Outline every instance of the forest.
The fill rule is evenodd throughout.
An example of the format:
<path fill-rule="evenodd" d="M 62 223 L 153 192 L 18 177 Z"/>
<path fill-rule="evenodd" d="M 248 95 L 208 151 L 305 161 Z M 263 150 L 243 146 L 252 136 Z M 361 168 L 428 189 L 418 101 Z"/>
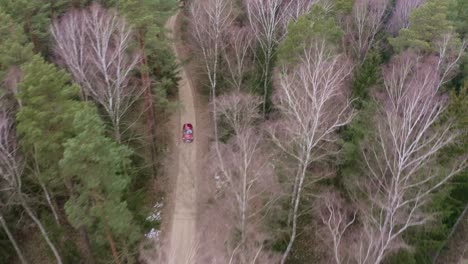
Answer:
<path fill-rule="evenodd" d="M 467 263 L 468 259 L 468 37 L 468 0 L 32 0 L 0 0 L 0 263 L 49 263 L 274 264 L 332 263 L 381 264 Z M 180 123 L 195 123 L 193 144 L 180 142 Z M 183 205 L 191 209 L 180 221 Z"/>

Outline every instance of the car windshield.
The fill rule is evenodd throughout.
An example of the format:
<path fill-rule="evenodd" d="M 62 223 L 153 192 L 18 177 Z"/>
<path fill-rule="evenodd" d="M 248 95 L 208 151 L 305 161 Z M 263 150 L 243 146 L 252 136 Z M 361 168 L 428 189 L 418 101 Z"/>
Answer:
<path fill-rule="evenodd" d="M 184 134 L 192 134 L 192 130 L 190 129 L 186 129 L 185 131 L 184 129 Z"/>

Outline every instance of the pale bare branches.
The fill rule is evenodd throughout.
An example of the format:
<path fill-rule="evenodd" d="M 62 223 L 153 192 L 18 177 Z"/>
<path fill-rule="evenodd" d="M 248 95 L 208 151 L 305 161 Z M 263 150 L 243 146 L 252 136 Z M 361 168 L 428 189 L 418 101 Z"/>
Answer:
<path fill-rule="evenodd" d="M 266 112 L 266 104 L 268 92 L 268 85 L 270 82 L 270 72 L 272 67 L 271 62 L 274 54 L 274 50 L 284 36 L 285 31 L 281 32 L 283 22 L 284 25 L 283 16 L 284 14 L 281 9 L 283 0 L 249 0 L 245 2 L 250 25 L 252 29 L 263 54 L 264 61 L 263 66 L 263 116 Z"/>
<path fill-rule="evenodd" d="M 360 254 L 356 258 L 361 263 L 380 263 L 391 251 L 402 247 L 401 236 L 408 228 L 426 223 L 431 216 L 423 212 L 422 208 L 430 201 L 430 194 L 466 167 L 466 157 L 457 163 L 452 170 L 438 169 L 431 165 L 440 150 L 454 142 L 457 135 L 452 129 L 450 124 L 438 124 L 439 120 L 446 106 L 446 98 L 438 93 L 445 70 L 438 67 L 438 58 L 422 58 L 407 52 L 395 58 L 383 71 L 386 95 L 382 99 L 382 113 L 376 118 L 377 130 L 375 142 L 364 151 L 364 159 L 369 172 L 369 177 L 366 182 L 360 185 L 363 191 L 368 197 L 369 204 L 361 206 L 362 220 L 365 230 L 365 234 L 360 241 Z"/>
<path fill-rule="evenodd" d="M 352 17 L 350 23 L 347 28 L 347 34 L 352 47 L 359 62 L 364 61 L 367 56 L 369 50 L 375 42 L 375 38 L 382 26 L 386 10 L 388 6 L 389 0 L 356 0 L 353 7 Z"/>
<path fill-rule="evenodd" d="M 325 231 L 330 239 L 333 256 L 336 263 L 339 264 L 343 262 L 343 255 L 347 255 L 342 253 L 342 243 L 344 240 L 346 232 L 351 225 L 355 223 L 356 220 L 357 210 L 350 210 L 344 200 L 337 194 L 330 191 L 323 194 L 318 201 L 319 213 L 321 219 L 325 227 L 326 231 Z M 350 246 L 345 244 L 344 247 Z"/>
<path fill-rule="evenodd" d="M 439 73 L 440 77 L 439 86 L 441 86 L 451 79 L 451 75 L 455 73 L 459 62 L 462 57 L 465 53 L 468 46 L 468 40 L 464 39 L 460 42 L 456 36 L 452 31 L 441 36 L 441 39 L 437 40 L 436 44 L 437 52 L 438 52 L 436 69 Z"/>
<path fill-rule="evenodd" d="M 218 132 L 216 114 L 216 102 L 217 76 L 219 69 L 220 61 L 220 57 L 225 47 L 223 40 L 223 36 L 232 23 L 233 19 L 231 14 L 232 12 L 232 7 L 229 0 L 205 0 L 201 1 L 193 1 L 190 7 L 190 14 L 192 21 L 191 27 L 193 32 L 192 35 L 199 47 L 202 53 L 203 63 L 209 80 L 210 86 L 211 98 L 213 106 L 213 118 L 215 123 L 214 127 L 215 137 L 218 138 Z"/>
<path fill-rule="evenodd" d="M 3 228 L 8 238 L 11 242 L 18 256 L 19 260 L 22 264 L 26 264 L 28 263 L 16 241 L 9 229 L 5 220 L 3 217 L 1 210 L 0 213 L 0 224 Z"/>
<path fill-rule="evenodd" d="M 289 146 L 308 146 L 304 154 L 313 150 L 319 143 L 332 141 L 333 132 L 339 127 L 349 122 L 353 116 L 350 112 L 350 103 L 347 99 L 346 86 L 346 81 L 353 69 L 350 63 L 343 55 L 334 55 L 326 47 L 325 42 L 317 42 L 310 48 L 306 49 L 301 59 L 301 64 L 296 68 L 290 70 L 284 70 L 280 77 L 280 84 L 274 97 L 276 106 L 281 112 L 287 123 L 280 127 L 291 141 Z M 304 158 L 291 152 L 291 156 L 295 156 L 300 160 Z"/>
<path fill-rule="evenodd" d="M 224 54 L 227 65 L 231 76 L 231 80 L 233 85 L 238 92 L 240 92 L 245 74 L 250 68 L 252 60 L 251 55 L 251 51 L 254 47 L 254 36 L 252 30 L 247 25 L 241 28 L 233 26 L 227 34 L 227 40 L 228 44 Z"/>
<path fill-rule="evenodd" d="M 281 41 L 283 35 L 279 32 L 283 17 L 282 16 L 282 12 L 280 10 L 282 6 L 283 0 L 272 0 L 268 1 L 262 0 L 253 0 L 249 1 L 246 1 L 247 12 L 249 19 L 250 24 L 261 47 L 266 51 L 270 50 Z"/>
<path fill-rule="evenodd" d="M 285 8 L 282 20 L 284 24 L 284 30 L 287 30 L 287 27 L 290 22 L 296 22 L 300 16 L 308 13 L 314 4 L 321 4 L 325 10 L 329 10 L 332 6 L 332 2 L 327 0 L 285 0 L 283 4 Z"/>
<path fill-rule="evenodd" d="M 319 3 L 326 9 L 332 7 L 328 0 L 250 0 L 245 2 L 250 25 L 266 59 L 268 59 L 268 55 L 272 57 L 274 48 L 283 40 L 287 33 L 287 27 L 290 22 L 295 22 L 300 16 L 309 12 L 313 5 Z"/>
<path fill-rule="evenodd" d="M 261 104 L 261 100 L 257 97 L 247 94 L 243 93 L 233 92 L 233 93 L 226 95 L 221 96 L 218 101 L 218 110 L 217 114 L 224 119 L 227 124 L 233 129 L 235 134 L 240 134 L 250 129 L 254 122 L 260 117 L 258 113 L 258 108 Z"/>
<path fill-rule="evenodd" d="M 262 146 L 263 137 L 259 130 L 255 128 L 253 123 L 259 118 L 258 110 L 261 103 L 260 99 L 246 94 L 233 93 L 219 98 L 218 111 L 220 117 L 235 133 L 225 144 L 219 143 L 219 151 L 218 160 L 213 164 L 216 174 L 220 176 L 223 185 L 220 191 L 224 194 L 223 199 L 230 216 L 234 230 L 239 233 L 239 238 L 230 242 L 228 247 L 230 263 L 256 263 L 256 259 L 265 255 L 262 251 L 262 244 L 265 237 L 260 232 L 258 227 L 263 200 L 268 197 L 268 190 L 271 190 L 273 183 L 272 179 L 273 171 L 268 156 Z"/>
<path fill-rule="evenodd" d="M 9 113 L 5 109 L 1 109 L 0 112 L 0 171 L 1 179 L 3 182 L 2 186 L 4 186 L 1 191 L 5 191 L 11 195 L 16 195 L 20 192 L 22 185 L 21 177 L 24 168 L 24 164 L 23 160 L 19 154 L 15 132 L 13 125 L 14 124 Z"/>
<path fill-rule="evenodd" d="M 121 127 L 122 119 L 132 105 L 143 94 L 143 89 L 132 80 L 132 73 L 140 59 L 140 54 L 136 52 L 132 54 L 131 49 L 133 33 L 131 29 L 123 19 L 114 11 L 109 11 L 96 4 L 86 9 L 80 10 L 72 10 L 53 23 L 51 31 L 56 43 L 56 54 L 71 73 L 73 77 L 81 86 L 83 99 L 90 96 L 103 107 L 109 116 L 113 126 L 116 139 L 120 142 L 121 136 Z"/>
<path fill-rule="evenodd" d="M 400 29 L 409 27 L 409 16 L 412 11 L 422 5 L 427 0 L 397 0 L 393 9 L 392 14 L 387 26 L 387 31 L 396 36 Z"/>
<path fill-rule="evenodd" d="M 259 223 L 263 200 L 268 198 L 268 191 L 272 186 L 271 180 L 273 173 L 272 168 L 265 150 L 262 147 L 263 136 L 254 129 L 249 129 L 235 136 L 226 144 L 220 145 L 224 166 L 224 172 L 221 174 L 226 184 L 223 192 L 225 193 L 224 200 L 229 204 L 230 212 L 232 218 L 234 230 L 238 235 L 233 234 L 234 241 L 231 242 L 232 247 L 228 249 L 233 260 L 236 260 L 232 263 L 251 263 L 253 257 L 258 254 L 251 254 L 252 250 L 256 250 L 263 242 L 261 234 Z M 256 245 L 256 247 L 250 247 Z"/>
<path fill-rule="evenodd" d="M 84 10 L 71 10 L 60 20 L 56 20 L 52 25 L 51 32 L 56 44 L 55 51 L 60 60 L 67 68 L 72 75 L 75 81 L 81 85 L 81 95 L 84 100 L 88 94 L 88 90 L 92 89 L 92 81 L 89 77 L 89 72 L 92 71 L 88 56 L 89 52 L 89 49 L 87 45 L 88 39 L 87 32 L 86 20 L 85 18 L 86 14 Z"/>
<path fill-rule="evenodd" d="M 9 229 L 1 211 L 2 209 L 13 205 L 17 202 L 16 195 L 21 195 L 21 176 L 24 165 L 21 158 L 18 154 L 17 149 L 18 151 L 12 120 L 11 120 L 8 112 L 3 109 L 0 112 L 0 190 L 0 223 L 15 249 L 22 264 L 28 263 L 25 258 L 15 239 Z"/>
<path fill-rule="evenodd" d="M 297 220 L 303 186 L 309 165 L 313 162 L 333 153 L 333 143 L 336 139 L 335 131 L 350 122 L 354 116 L 346 87 L 347 80 L 352 71 L 352 67 L 348 59 L 342 55 L 336 55 L 326 48 L 325 42 L 316 42 L 306 49 L 298 66 L 292 69 L 285 69 L 280 77 L 279 86 L 274 96 L 274 101 L 281 114 L 281 118 L 277 125 L 272 127 L 270 132 L 273 140 L 279 148 L 291 156 L 297 162 L 294 174 L 291 178 L 293 184 L 291 194 L 291 200 L 289 217 L 290 229 L 290 240 L 286 251 L 283 256 L 282 263 L 286 261 L 296 236 Z M 313 182 L 321 178 L 315 177 L 309 181 Z"/>
<path fill-rule="evenodd" d="M 5 109 L 0 109 L 0 182 L 2 187 L 1 192 L 5 194 L 6 193 L 8 203 L 16 204 L 16 203 L 21 205 L 39 228 L 44 238 L 55 256 L 57 263 L 61 264 L 62 262 L 60 255 L 52 242 L 42 224 L 28 204 L 26 199 L 26 195 L 22 192 L 22 176 L 25 165 L 24 161 L 19 152 L 19 148 L 15 134 L 14 123 L 10 113 Z"/>
<path fill-rule="evenodd" d="M 18 91 L 18 83 L 21 81 L 22 77 L 22 72 L 19 66 L 11 66 L 5 75 L 3 80 L 0 84 L 7 89 L 7 91 L 13 94 L 13 95 L 17 95 Z M 19 99 L 17 99 L 19 105 L 21 108 L 21 103 Z M 4 96 L 6 95 L 2 95 L 2 97 Z M 1 103 L 5 103 L 7 102 L 3 102 Z"/>
<path fill-rule="evenodd" d="M 455 142 L 458 132 L 454 130 L 449 122 L 440 120 L 446 108 L 448 98 L 441 93 L 440 88 L 450 78 L 467 44 L 453 45 L 451 36 L 447 35 L 439 44 L 439 56 L 421 56 L 409 51 L 394 57 L 390 63 L 383 68 L 384 91 L 375 94 L 377 100 L 381 105 L 381 111 L 374 117 L 375 131 L 363 151 L 363 159 L 367 172 L 367 179 L 359 179 L 356 183 L 360 192 L 353 194 L 354 204 L 357 208 L 359 221 L 354 224 L 354 218 L 344 218 L 345 212 L 340 210 L 340 203 L 333 202 L 333 197 L 323 201 L 322 218 L 334 248 L 334 258 L 336 263 L 346 262 L 351 260 L 356 263 L 369 264 L 381 263 L 388 254 L 406 246 L 401 235 L 411 227 L 422 225 L 428 222 L 433 217 L 424 210 L 431 200 L 431 194 L 467 166 L 467 158 L 463 157 L 454 162 L 452 169 L 437 165 L 437 157 L 441 150 Z M 339 247 L 343 238 L 351 245 Z M 349 224 L 353 223 L 353 228 L 349 228 Z M 368 199 L 357 198 L 363 196 Z"/>
<path fill-rule="evenodd" d="M 216 89 L 216 75 L 218 71 L 219 63 L 219 57 L 224 48 L 223 37 L 232 22 L 232 8 L 230 2 L 226 0 L 205 0 L 203 1 L 194 1 L 190 7 L 190 13 L 192 21 L 192 34 L 198 45 L 202 53 L 205 66 L 212 89 Z"/>

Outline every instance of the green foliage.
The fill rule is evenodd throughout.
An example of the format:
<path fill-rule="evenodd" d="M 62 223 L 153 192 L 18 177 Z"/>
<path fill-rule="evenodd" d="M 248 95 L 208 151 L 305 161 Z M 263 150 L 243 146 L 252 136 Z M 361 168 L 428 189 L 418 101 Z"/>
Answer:
<path fill-rule="evenodd" d="M 449 120 L 453 120 L 456 129 L 461 132 L 457 142 L 443 152 L 440 159 L 440 163 L 443 165 L 450 166 L 453 160 L 462 155 L 466 154 L 466 150 L 468 149 L 468 133 L 466 133 L 466 129 L 468 126 L 468 81 L 465 81 L 464 87 L 458 92 L 452 92 L 448 109 L 446 115 Z M 441 205 L 450 209 L 450 213 L 444 221 L 450 228 L 453 225 L 465 206 L 468 202 L 468 171 L 464 170 L 458 175 L 454 177 L 450 183 L 450 192 L 446 195 L 441 197 Z"/>
<path fill-rule="evenodd" d="M 80 258 L 77 244 L 71 239 L 73 232 L 72 228 L 68 225 L 62 225 L 60 226 L 56 224 L 54 217 L 50 211 L 43 208 L 41 208 L 40 217 L 45 229 L 48 231 L 49 237 L 57 247 L 58 250 L 61 254 L 64 263 L 80 263 Z M 53 258 L 53 255 L 51 251 L 47 251 L 49 258 Z"/>
<path fill-rule="evenodd" d="M 412 253 L 406 250 L 400 250 L 397 252 L 392 254 L 385 259 L 383 263 L 386 264 L 403 264 L 401 263 L 408 264 L 417 264 Z"/>
<path fill-rule="evenodd" d="M 31 61 L 22 67 L 24 77 L 19 86 L 18 100 L 22 103 L 17 114 L 17 130 L 21 140 L 21 144 L 25 152 L 35 158 L 34 163 L 38 164 L 41 178 L 51 187 L 67 186 L 68 191 L 67 195 L 72 194 L 65 206 L 65 211 L 71 224 L 76 228 L 83 225 L 94 232 L 91 240 L 99 244 L 105 243 L 106 237 L 102 234 L 103 230 L 109 230 L 118 238 L 125 242 L 125 248 L 139 239 L 138 228 L 131 224 L 133 216 L 127 207 L 127 203 L 122 199 L 128 188 L 131 180 L 130 176 L 122 171 L 130 166 L 129 156 L 133 153 L 126 147 L 120 146 L 105 136 L 105 127 L 99 116 L 95 107 L 83 102 L 78 101 L 78 87 L 71 84 L 69 75 L 44 61 L 40 56 L 36 55 Z M 52 229 L 51 233 L 62 237 L 63 231 Z M 63 245 L 71 249 L 72 246 Z M 71 253 L 70 258 L 76 256 Z"/>
<path fill-rule="evenodd" d="M 414 250 L 410 252 L 401 251 L 391 257 L 389 263 L 432 263 L 432 259 L 435 253 L 446 244 L 448 236 L 457 220 L 468 202 L 468 171 L 465 170 L 455 177 L 442 189 L 435 194 L 430 205 L 426 209 L 427 212 L 436 214 L 431 224 L 412 229 L 404 236 L 406 241 L 410 244 L 414 246 Z M 458 93 L 452 92 L 450 103 L 444 122 L 448 120 L 453 120 L 457 129 L 465 130 L 468 125 L 468 81 L 463 90 Z M 457 143 L 448 148 L 441 153 L 438 163 L 442 166 L 450 167 L 453 160 L 465 153 L 468 148 L 468 134 L 462 134 Z"/>
<path fill-rule="evenodd" d="M 334 12 L 338 14 L 338 15 L 343 14 L 350 14 L 352 11 L 354 0 L 334 0 Z"/>
<path fill-rule="evenodd" d="M 94 107 L 87 105 L 76 113 L 73 123 L 73 128 L 77 134 L 74 138 L 69 139 L 64 145 L 65 148 L 63 158 L 59 163 L 62 172 L 74 185 L 75 194 L 65 203 L 65 210 L 71 224 L 76 228 L 84 226 L 95 232 L 102 232 L 107 229 L 119 237 L 123 238 L 129 243 L 135 242 L 138 237 L 136 228 L 132 224 L 132 215 L 122 197 L 131 179 L 125 172 L 125 167 L 129 166 L 131 151 L 125 146 L 121 146 L 105 136 L 105 126 Z"/>
<path fill-rule="evenodd" d="M 380 78 L 380 67 L 382 63 L 382 57 L 380 53 L 375 50 L 371 50 L 363 63 L 355 71 L 352 88 L 353 96 L 356 100 L 354 105 L 358 108 L 361 108 L 364 101 L 369 100 L 369 89 L 373 86 L 377 84 Z"/>
<path fill-rule="evenodd" d="M 18 25 L 22 25 L 29 39 L 33 44 L 36 51 L 45 51 L 49 48 L 48 45 L 49 28 L 51 17 L 55 12 L 63 8 L 63 6 L 68 1 L 62 0 L 57 1 L 41 0 L 30 1 L 28 0 L 0 0 L 0 5 L 15 21 Z"/>
<path fill-rule="evenodd" d="M 420 7 L 411 12 L 409 19 L 410 23 L 410 27 L 408 28 L 401 29 L 397 37 L 388 39 L 390 43 L 396 51 L 400 52 L 408 48 L 416 49 L 425 52 L 432 52 L 436 50 L 436 41 L 445 34 L 453 31 L 452 23 L 448 20 L 449 7 L 452 1 L 453 0 L 429 0 Z"/>
<path fill-rule="evenodd" d="M 255 55 L 256 54 L 257 54 L 257 58 L 254 62 L 254 66 L 250 71 L 246 72 L 245 77 L 244 83 L 245 91 L 248 92 L 261 96 L 263 92 L 263 81 L 262 74 L 263 76 L 262 64 L 264 64 L 264 57 L 262 52 L 261 52 L 259 47 L 256 47 Z"/>
<path fill-rule="evenodd" d="M 173 12 L 177 6 L 177 0 L 120 0 L 116 5 L 118 9 L 122 11 L 133 25 L 140 30 L 150 31 L 153 30 L 157 30 L 163 27 L 167 19 Z"/>
<path fill-rule="evenodd" d="M 300 17 L 297 22 L 291 23 L 288 27 L 288 34 L 285 40 L 280 45 L 278 49 L 278 61 L 281 63 L 294 63 L 304 51 L 305 48 L 313 41 L 326 41 L 331 46 L 336 46 L 341 38 L 342 32 L 340 27 L 337 23 L 333 14 L 324 10 L 322 6 L 317 4 L 313 6 L 311 12 Z"/>
<path fill-rule="evenodd" d="M 404 239 L 410 244 L 414 246 L 416 250 L 409 252 L 408 256 L 412 256 L 415 263 L 430 263 L 434 255 L 437 251 L 445 242 L 450 231 L 451 227 L 455 223 L 449 224 L 446 220 L 450 218 L 450 215 L 454 208 L 454 204 L 449 202 L 447 203 L 446 197 L 449 192 L 449 188 L 445 188 L 434 197 L 430 207 L 425 210 L 435 215 L 435 219 L 429 224 L 409 230 L 407 234 L 404 235 Z"/>
<path fill-rule="evenodd" d="M 172 98 L 176 96 L 178 92 L 178 88 L 177 84 L 179 80 L 177 75 L 178 71 L 178 66 L 175 60 L 175 56 L 167 42 L 163 39 L 156 39 L 156 42 L 151 42 L 146 46 L 148 55 L 148 64 L 151 76 L 156 80 L 153 85 L 153 90 L 156 90 L 155 95 L 161 95 L 156 98 L 156 103 L 165 103 L 166 97 Z M 161 96 L 165 94 L 165 98 Z"/>
<path fill-rule="evenodd" d="M 4 77 L 8 70 L 15 66 L 18 67 L 23 63 L 30 59 L 33 55 L 32 50 L 32 46 L 28 42 L 22 28 L 18 26 L 9 15 L 5 13 L 0 11 L 0 83 L 2 83 Z"/>
<path fill-rule="evenodd" d="M 92 247 L 97 259 L 108 259 L 110 254 L 104 230 L 108 229 L 116 239 L 116 245 L 122 249 L 121 254 L 131 255 L 132 248 L 140 237 L 136 217 L 138 217 L 138 225 L 144 223 L 147 209 L 140 199 L 151 197 L 148 182 L 154 179 L 152 174 L 146 175 L 142 170 L 130 165 L 130 158 L 137 159 L 141 157 L 137 154 L 105 137 L 105 128 L 94 106 L 79 101 L 78 87 L 72 84 L 68 74 L 48 63 L 38 55 L 34 56 L 33 51 L 42 53 L 46 58 L 52 47 L 49 42 L 49 29 L 51 18 L 59 16 L 73 7 L 79 8 L 87 6 L 93 2 L 89 0 L 27 1 L 0 0 L 0 85 L 7 72 L 16 66 L 22 77 L 16 98 L 19 103 L 17 115 L 17 131 L 24 156 L 28 163 L 26 174 L 39 173 L 40 179 L 45 183 L 60 206 L 65 199 L 69 199 L 65 206 L 65 211 L 73 227 L 86 226 L 91 233 Z M 132 25 L 137 37 L 137 42 L 144 50 L 147 60 L 147 68 L 141 68 L 140 73 L 147 71 L 151 79 L 158 111 L 165 111 L 170 105 L 168 98 L 177 94 L 177 65 L 168 41 L 165 37 L 164 24 L 169 15 L 174 11 L 177 4 L 177 0 L 105 0 L 100 2 L 103 6 L 117 8 Z M 71 254 L 62 254 L 67 263 L 75 263 L 80 261 L 76 258 L 76 248 L 69 240 L 75 234 L 70 230 L 62 230 L 45 214 L 41 214 L 41 220 L 45 223 L 53 240 L 63 242 L 61 250 Z M 43 194 L 39 187 L 35 184 L 36 178 L 27 176 L 29 195 Z M 138 180 L 131 179 L 134 172 L 139 174 Z M 141 168 L 148 166 L 140 160 Z"/>
<path fill-rule="evenodd" d="M 354 119 L 351 124 L 344 128 L 340 133 L 343 142 L 342 149 L 342 153 L 339 157 L 338 162 L 338 169 L 339 181 L 336 185 L 340 186 L 341 185 L 346 186 L 346 189 L 352 188 L 352 183 L 356 178 L 362 176 L 363 161 L 362 152 L 362 145 L 372 133 L 371 128 L 374 114 L 377 109 L 377 105 L 371 100 L 360 101 L 360 109 L 358 114 Z"/>
<path fill-rule="evenodd" d="M 449 14 L 448 18 L 453 24 L 455 28 L 461 39 L 466 39 L 468 36 L 468 1 L 462 0 L 454 0 L 453 4 L 449 8 Z M 460 71 L 458 75 L 453 79 L 451 83 L 456 89 L 460 90 L 461 87 L 463 87 L 464 83 L 468 81 L 468 54 L 465 53 L 461 60 L 460 65 Z"/>
<path fill-rule="evenodd" d="M 418 249 L 415 254 L 417 259 L 427 259 L 437 250 L 446 243 L 447 237 L 468 202 L 468 171 L 464 170 L 452 179 L 444 189 L 440 191 L 433 201 L 431 209 L 439 214 L 438 217 L 439 221 L 435 223 L 431 229 L 425 230 L 421 239 L 415 239 L 414 242 L 418 245 Z M 446 113 L 446 118 L 453 121 L 456 129 L 462 132 L 457 143 L 448 148 L 442 152 L 438 161 L 441 166 L 452 168 L 452 162 L 462 155 L 466 154 L 468 147 L 468 135 L 465 131 L 468 126 L 468 81 L 459 93 L 452 92 L 449 107 Z"/>
<path fill-rule="evenodd" d="M 453 0 L 453 1 L 449 8 L 449 14 L 448 18 L 454 25 L 456 30 L 460 35 L 462 38 L 466 38 L 468 33 L 468 1 L 464 0 Z"/>
<path fill-rule="evenodd" d="M 468 127 L 468 81 L 465 81 L 464 86 L 459 92 L 455 91 L 451 93 L 450 104 L 448 110 L 446 114 L 447 118 L 451 118 L 455 120 L 456 127 L 462 131 Z M 456 145 L 456 153 L 461 154 L 465 151 L 468 146 L 468 134 L 464 132 L 461 136 L 462 145 Z"/>
<path fill-rule="evenodd" d="M 382 53 L 377 49 L 372 49 L 369 53 L 364 62 L 355 70 L 352 88 L 352 94 L 354 101 L 353 106 L 359 110 L 358 114 L 351 123 L 340 131 L 342 142 L 342 153 L 339 157 L 338 162 L 338 173 L 339 177 L 336 184 L 338 187 L 343 186 L 345 189 L 349 187 L 352 188 L 350 184 L 355 178 L 361 176 L 362 165 L 362 144 L 369 136 L 371 132 L 372 122 L 374 115 L 377 110 L 377 105 L 371 98 L 370 93 L 370 89 L 378 84 L 380 80 L 380 71 L 382 63 Z"/>
<path fill-rule="evenodd" d="M 12 259 L 13 259 L 16 253 L 8 237 L 2 228 L 1 230 L 0 228 L 0 256 L 2 256 L 0 259 L 0 264 L 7 264 L 12 263 Z"/>
<path fill-rule="evenodd" d="M 142 73 L 147 71 L 152 79 L 156 80 L 153 84 L 153 90 L 157 104 L 161 110 L 169 106 L 168 97 L 174 97 L 177 93 L 177 65 L 175 61 L 175 57 L 169 44 L 165 34 L 164 24 L 169 17 L 175 10 L 177 6 L 177 1 L 173 0 L 123 0 L 116 5 L 121 12 L 135 28 L 138 36 L 139 47 L 144 49 L 147 61 L 147 69 L 139 69 Z"/>
<path fill-rule="evenodd" d="M 405 250 L 401 250 L 395 254 L 390 256 L 388 260 L 384 262 L 393 264 L 402 263 L 431 263 L 435 253 L 442 247 L 445 245 L 448 236 L 455 222 L 460 215 L 467 201 L 463 202 L 452 198 L 453 189 L 457 188 L 455 182 L 457 181 L 452 181 L 449 186 L 438 192 L 433 198 L 431 204 L 427 206 L 426 211 L 434 214 L 434 218 L 431 223 L 408 230 L 408 232 L 404 234 L 404 240 L 409 244 L 413 246 L 413 250 L 409 251 Z M 467 185 L 465 185 L 465 192 L 466 190 Z M 465 184 L 467 183 L 465 178 Z"/>
<path fill-rule="evenodd" d="M 24 76 L 19 85 L 19 91 L 17 96 L 20 103 L 20 108 L 16 116 L 17 124 L 17 131 L 20 137 L 22 146 L 26 153 L 31 153 L 34 157 L 35 161 L 40 167 L 41 172 L 40 176 L 45 182 L 57 185 L 60 180 L 58 176 L 57 163 L 62 158 L 63 148 L 62 144 L 73 134 L 71 124 L 78 101 L 74 100 L 78 97 L 78 86 L 70 84 L 70 76 L 62 70 L 59 70 L 54 66 L 45 62 L 39 55 L 35 55 L 29 63 L 25 64 L 22 68 Z"/>

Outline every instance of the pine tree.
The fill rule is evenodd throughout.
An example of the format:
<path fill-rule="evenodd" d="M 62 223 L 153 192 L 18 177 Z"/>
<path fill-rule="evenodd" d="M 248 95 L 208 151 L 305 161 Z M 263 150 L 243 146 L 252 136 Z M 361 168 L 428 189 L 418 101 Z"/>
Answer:
<path fill-rule="evenodd" d="M 125 241 L 127 245 L 135 242 L 138 237 L 136 228 L 132 224 L 132 215 L 122 197 L 131 180 L 129 175 L 124 172 L 124 168 L 129 166 L 131 152 L 128 147 L 119 145 L 105 135 L 105 127 L 95 108 L 89 105 L 76 112 L 72 127 L 78 134 L 64 143 L 65 149 L 63 158 L 60 162 L 60 167 L 63 174 L 70 181 L 74 183 L 74 195 L 65 203 L 65 210 L 71 224 L 77 228 L 85 225 L 89 231 L 106 236 L 110 246 L 116 263 L 120 263 L 119 255 L 117 251 L 116 238 Z"/>
<path fill-rule="evenodd" d="M 337 47 L 342 36 L 342 32 L 334 17 L 334 14 L 327 11 L 320 5 L 316 5 L 312 8 L 311 12 L 300 17 L 297 22 L 291 23 L 288 27 L 288 35 L 280 45 L 278 49 L 278 58 L 281 63 L 288 63 L 295 62 L 298 58 L 298 57 L 304 53 L 304 49 L 314 41 L 326 41 L 327 44 L 332 47 Z"/>
<path fill-rule="evenodd" d="M 176 1 L 172 0 L 125 0 L 118 3 L 118 8 L 135 28 L 138 44 L 142 54 L 142 58 L 140 64 L 140 72 L 141 82 L 144 88 L 144 108 L 146 112 L 146 130 L 148 141 L 152 143 L 150 148 L 153 173 L 156 173 L 155 163 L 156 157 L 155 140 L 156 130 L 155 101 L 165 102 L 165 98 L 159 98 L 159 96 L 168 94 L 165 91 L 161 92 L 161 88 L 166 88 L 158 84 L 157 89 L 153 89 L 153 83 L 160 84 L 159 80 L 154 83 L 154 80 L 160 78 L 162 74 L 162 70 L 159 66 L 169 67 L 175 65 L 173 57 L 167 58 L 160 55 L 170 53 L 170 49 L 164 41 L 164 37 L 163 30 L 165 22 L 176 6 Z M 173 72 L 176 67 L 171 67 L 168 72 Z M 174 79 L 174 87 L 175 85 L 175 77 Z"/>
<path fill-rule="evenodd" d="M 27 61 L 33 56 L 32 51 L 32 47 L 29 43 L 21 27 L 18 26 L 9 15 L 5 13 L 0 11 L 0 84 L 2 84 L 8 72 L 13 70 L 14 66 L 17 70 L 20 65 Z"/>
<path fill-rule="evenodd" d="M 436 50 L 436 42 L 443 36 L 448 33 L 453 32 L 454 29 L 452 24 L 448 19 L 449 7 L 451 3 L 451 0 L 429 0 L 420 7 L 414 10 L 410 15 L 410 24 L 409 28 L 401 29 L 398 37 L 389 39 L 390 44 L 399 52 L 408 48 L 417 49 L 426 52 L 431 52 Z"/>
<path fill-rule="evenodd" d="M 71 123 L 73 119 L 75 109 L 78 105 L 78 86 L 70 84 L 70 77 L 67 73 L 44 61 L 39 55 L 35 55 L 30 63 L 28 63 L 22 67 L 24 76 L 19 86 L 18 98 L 21 102 L 21 106 L 17 114 L 17 130 L 21 140 L 21 144 L 25 152 L 31 154 L 37 167 L 35 171 L 42 181 L 52 187 L 57 187 L 61 186 L 62 180 L 60 177 L 58 169 L 58 161 L 62 158 L 63 148 L 63 144 L 68 138 L 72 136 Z"/>
<path fill-rule="evenodd" d="M 32 44 L 35 52 L 41 52 L 45 55 L 47 55 L 50 47 L 48 42 L 50 21 L 54 17 L 58 16 L 63 12 L 71 5 L 79 6 L 83 2 L 90 2 L 87 0 L 76 0 L 72 1 L 68 0 L 56 0 L 52 1 L 48 0 L 36 0 L 32 1 L 28 0 L 0 0 L 0 5 L 4 11 L 10 15 L 17 24 L 23 26 L 27 37 Z"/>
<path fill-rule="evenodd" d="M 140 28 L 145 31 L 149 31 L 153 30 L 160 31 L 167 19 L 172 13 L 175 9 L 177 4 L 177 0 L 122 0 L 117 5 L 118 9 L 126 15 L 127 19 L 138 28 Z"/>
<path fill-rule="evenodd" d="M 451 6 L 450 4 L 449 10 L 449 14 L 448 18 L 454 25 L 458 33 L 460 34 L 461 38 L 466 38 L 468 35 L 468 1 L 464 0 L 452 0 L 453 2 Z"/>

